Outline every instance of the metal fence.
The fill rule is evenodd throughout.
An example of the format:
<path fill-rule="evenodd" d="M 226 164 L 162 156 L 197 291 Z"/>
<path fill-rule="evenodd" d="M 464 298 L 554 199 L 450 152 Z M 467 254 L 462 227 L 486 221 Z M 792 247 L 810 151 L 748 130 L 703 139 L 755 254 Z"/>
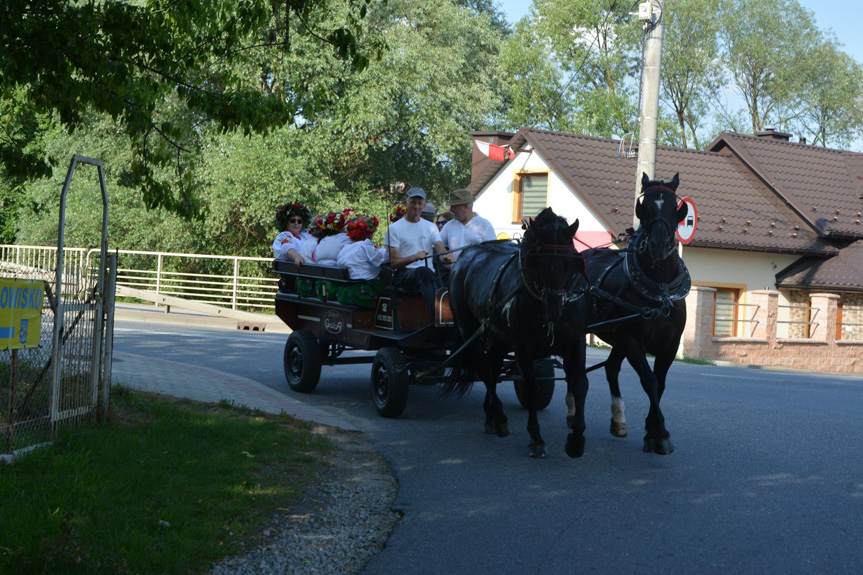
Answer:
<path fill-rule="evenodd" d="M 841 305 L 838 309 L 836 340 L 859 341 L 863 340 L 863 306 L 845 305 Z"/>
<path fill-rule="evenodd" d="M 271 311 L 277 288 L 277 277 L 271 273 L 272 259 L 251 257 L 155 252 L 128 250 L 115 250 L 118 256 L 117 285 L 151 291 L 158 295 L 180 297 L 192 301 L 217 305 L 235 310 L 254 311 Z M 2 261 L 28 266 L 49 265 L 56 261 L 56 247 L 1 245 Z M 83 268 L 91 267 L 94 256 L 98 256 L 99 249 L 67 248 L 67 258 L 76 258 Z"/>
<path fill-rule="evenodd" d="M 7 278 L 42 281 L 44 286 L 44 297 L 41 315 L 39 342 L 38 346 L 0 351 L 0 453 L 10 454 L 51 440 L 59 425 L 74 425 L 93 421 L 97 416 L 99 386 L 103 378 L 100 359 L 101 350 L 99 332 L 105 319 L 97 299 L 102 296 L 98 283 L 100 261 L 98 249 L 94 257 L 86 258 L 86 250 L 71 249 L 64 251 L 62 293 L 55 294 L 57 254 L 56 249 L 24 250 L 8 249 L 16 246 L 3 246 L 0 256 L 0 275 Z M 62 312 L 61 345 L 57 348 L 53 340 L 58 308 Z M 62 349 L 62 355 L 55 360 L 55 349 Z"/>

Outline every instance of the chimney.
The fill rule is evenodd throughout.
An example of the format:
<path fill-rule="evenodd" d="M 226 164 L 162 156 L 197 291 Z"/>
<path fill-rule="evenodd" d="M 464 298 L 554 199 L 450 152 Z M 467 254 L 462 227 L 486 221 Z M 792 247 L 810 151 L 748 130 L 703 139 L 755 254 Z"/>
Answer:
<path fill-rule="evenodd" d="M 472 151 L 471 176 L 471 184 L 473 184 L 485 170 L 489 166 L 494 163 L 500 164 L 492 160 L 481 152 L 475 143 L 477 140 L 500 146 L 506 146 L 515 134 L 513 133 L 497 131 L 474 131 L 469 133 L 473 138 Z"/>
<path fill-rule="evenodd" d="M 789 142 L 792 135 L 787 133 L 777 132 L 774 127 L 770 126 L 765 126 L 763 130 L 764 131 L 756 132 L 756 137 L 761 138 L 780 141 L 784 141 Z"/>

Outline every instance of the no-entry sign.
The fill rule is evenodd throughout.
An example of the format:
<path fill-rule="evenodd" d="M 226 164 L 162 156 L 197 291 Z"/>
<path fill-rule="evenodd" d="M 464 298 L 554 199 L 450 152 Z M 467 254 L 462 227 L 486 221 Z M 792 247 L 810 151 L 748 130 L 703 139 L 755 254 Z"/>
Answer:
<path fill-rule="evenodd" d="M 693 238 L 697 227 L 698 219 L 696 206 L 694 202 L 691 198 L 685 197 L 680 202 L 678 208 L 684 204 L 687 204 L 688 208 L 687 214 L 679 224 L 676 234 L 679 241 L 683 244 L 689 244 Z"/>

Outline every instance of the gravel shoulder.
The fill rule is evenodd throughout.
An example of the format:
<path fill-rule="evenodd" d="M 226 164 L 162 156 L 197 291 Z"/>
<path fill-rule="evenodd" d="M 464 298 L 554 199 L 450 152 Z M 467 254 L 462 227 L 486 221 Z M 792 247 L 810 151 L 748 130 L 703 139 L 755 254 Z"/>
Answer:
<path fill-rule="evenodd" d="M 271 522 L 263 531 L 259 545 L 244 555 L 229 557 L 218 563 L 209 571 L 214 575 L 277 574 L 353 574 L 361 572 L 365 566 L 383 547 L 401 516 L 393 507 L 399 487 L 387 463 L 362 434 L 319 425 L 314 431 L 325 436 L 332 442 L 333 449 L 326 459 L 328 463 L 318 474 L 319 481 L 310 487 L 306 494 L 292 505 L 290 510 L 280 510 L 275 513 Z"/>

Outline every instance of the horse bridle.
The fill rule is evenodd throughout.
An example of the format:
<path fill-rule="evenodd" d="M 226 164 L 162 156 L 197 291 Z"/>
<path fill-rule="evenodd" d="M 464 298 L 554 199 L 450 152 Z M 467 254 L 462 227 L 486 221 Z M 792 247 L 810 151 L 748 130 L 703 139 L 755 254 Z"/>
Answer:
<path fill-rule="evenodd" d="M 522 280 L 528 293 L 537 300 L 544 301 L 549 296 L 559 296 L 563 302 L 571 296 L 574 290 L 576 276 L 584 274 L 585 269 L 584 258 L 575 249 L 573 245 L 547 244 L 538 243 L 523 250 L 519 259 L 519 269 Z M 563 288 L 557 289 L 551 289 L 545 286 L 539 287 L 538 291 L 532 284 L 537 282 L 531 282 L 526 274 L 530 274 L 528 263 L 528 257 L 535 257 L 540 255 L 547 257 L 554 257 L 576 259 L 581 263 L 581 269 L 571 277 Z M 544 251 L 552 253 L 539 253 Z"/>
<path fill-rule="evenodd" d="M 648 241 L 657 223 L 662 224 L 666 229 L 669 238 L 671 238 L 659 261 L 665 260 L 673 255 L 676 250 L 674 243 L 674 237 L 675 231 L 669 222 L 660 217 L 655 217 L 648 222 L 644 223 L 635 235 L 635 242 L 637 253 L 644 253 L 648 248 Z M 668 191 L 673 197 L 675 201 L 679 203 L 679 199 L 675 191 L 666 186 L 656 186 L 644 191 L 641 195 L 643 199 L 648 193 Z"/>

